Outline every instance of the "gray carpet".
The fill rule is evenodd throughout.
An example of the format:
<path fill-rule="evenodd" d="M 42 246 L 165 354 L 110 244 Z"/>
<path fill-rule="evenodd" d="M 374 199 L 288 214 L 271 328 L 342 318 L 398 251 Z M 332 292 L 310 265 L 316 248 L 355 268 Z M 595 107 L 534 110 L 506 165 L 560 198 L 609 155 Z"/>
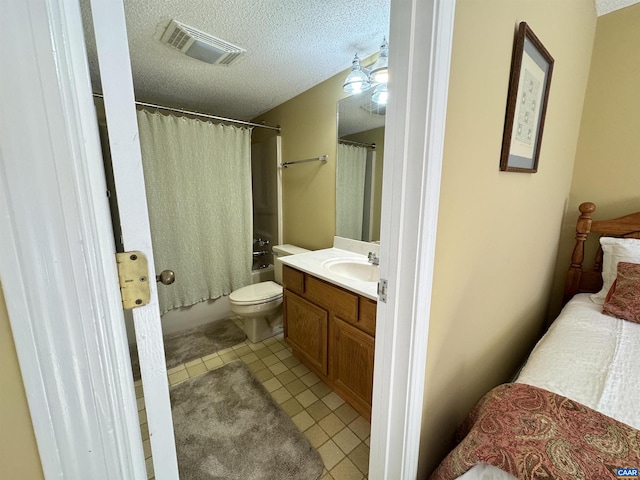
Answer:
<path fill-rule="evenodd" d="M 195 359 L 229 348 L 242 342 L 246 339 L 246 335 L 235 323 L 232 318 L 228 318 L 209 323 L 198 327 L 164 337 L 165 356 L 167 369 L 172 368 Z M 134 379 L 140 379 L 140 371 L 137 350 L 134 344 L 130 349 L 132 367 Z"/>
<path fill-rule="evenodd" d="M 180 478 L 185 480 L 234 479 L 241 480 L 317 480 L 323 473 L 323 463 L 319 454 L 242 361 L 235 361 L 217 369 L 172 387 L 170 391 Z"/>

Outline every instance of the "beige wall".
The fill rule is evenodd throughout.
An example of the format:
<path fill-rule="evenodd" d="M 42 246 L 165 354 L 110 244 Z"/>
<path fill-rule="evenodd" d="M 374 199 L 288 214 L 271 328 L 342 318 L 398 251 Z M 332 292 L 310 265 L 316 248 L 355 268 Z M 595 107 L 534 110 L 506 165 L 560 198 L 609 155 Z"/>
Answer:
<path fill-rule="evenodd" d="M 637 59 L 640 42 L 640 5 L 635 5 L 598 18 L 594 47 L 570 194 L 563 229 L 555 281 L 553 301 L 550 308 L 550 318 L 554 318 L 560 308 L 563 286 L 571 251 L 574 245 L 575 226 L 579 204 L 585 201 L 592 201 L 598 206 L 593 218 L 612 218 L 640 210 L 640 70 Z"/>
<path fill-rule="evenodd" d="M 284 242 L 311 249 L 327 248 L 332 246 L 335 229 L 335 171 L 337 123 L 336 110 L 336 102 L 346 95 L 341 91 L 346 72 L 337 75 L 258 117 L 254 121 L 265 120 L 267 124 L 282 126 L 282 140 L 283 162 L 317 157 L 326 153 L 330 160 L 325 164 L 313 162 L 292 166 L 283 170 L 283 208 Z"/>
<path fill-rule="evenodd" d="M 19 367 L 3 294 L 0 286 L 0 407 L 0 477 L 9 479 L 32 480 L 44 478 L 38 452 Z"/>
<path fill-rule="evenodd" d="M 436 253 L 436 260 L 423 412 L 420 478 L 424 478 L 449 450 L 454 430 L 477 400 L 494 386 L 508 380 L 524 359 L 539 334 L 545 318 L 554 272 L 562 218 L 569 191 L 596 24 L 593 0 L 552 1 L 528 0 L 457 0 Z M 514 34 L 520 21 L 526 21 L 554 58 L 555 62 L 538 172 L 534 174 L 499 172 L 499 162 Z"/>

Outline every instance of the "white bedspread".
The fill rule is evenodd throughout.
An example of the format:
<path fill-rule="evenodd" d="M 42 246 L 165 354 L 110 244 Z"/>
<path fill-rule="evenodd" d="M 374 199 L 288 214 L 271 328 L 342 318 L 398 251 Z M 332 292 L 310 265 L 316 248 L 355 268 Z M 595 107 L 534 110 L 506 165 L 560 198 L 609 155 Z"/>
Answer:
<path fill-rule="evenodd" d="M 578 294 L 570 301 L 534 349 L 516 381 L 536 386 L 565 396 L 640 430 L 640 325 L 601 314 L 602 306 L 592 302 L 587 294 Z M 462 476 L 459 480 L 513 480 L 514 477 L 492 466 L 481 463 Z"/>

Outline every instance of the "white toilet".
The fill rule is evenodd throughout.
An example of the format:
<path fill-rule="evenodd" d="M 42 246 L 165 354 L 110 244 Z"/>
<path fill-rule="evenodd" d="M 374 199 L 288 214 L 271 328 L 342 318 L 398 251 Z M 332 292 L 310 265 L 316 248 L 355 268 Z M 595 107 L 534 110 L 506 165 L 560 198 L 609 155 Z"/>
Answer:
<path fill-rule="evenodd" d="M 270 281 L 262 282 L 246 286 L 233 291 L 229 296 L 232 312 L 244 320 L 244 331 L 251 342 L 257 343 L 282 331 L 282 304 L 283 300 L 282 271 L 283 265 L 279 258 L 285 256 L 308 252 L 309 250 L 289 244 L 283 245 L 274 245 L 272 249 L 274 256 L 274 273 L 276 282 Z"/>

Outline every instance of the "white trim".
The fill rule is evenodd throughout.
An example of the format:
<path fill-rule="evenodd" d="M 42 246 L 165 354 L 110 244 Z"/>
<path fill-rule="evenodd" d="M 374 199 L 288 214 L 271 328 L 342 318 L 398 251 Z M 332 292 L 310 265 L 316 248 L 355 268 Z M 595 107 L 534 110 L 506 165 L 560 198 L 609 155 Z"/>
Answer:
<path fill-rule="evenodd" d="M 0 274 L 45 478 L 137 479 L 147 478 L 115 266 L 113 243 L 95 112 L 92 102 L 79 4 L 57 0 L 4 1 L 0 27 L 9 35 L 0 55 L 3 72 L 0 76 L 0 229 Z"/>
<path fill-rule="evenodd" d="M 282 166 L 282 137 L 279 133 L 276 137 L 276 143 L 277 147 L 276 151 L 277 159 L 276 169 L 277 181 L 277 213 L 278 217 L 277 228 L 278 239 L 273 243 L 284 244 L 284 231 L 283 220 L 284 216 L 283 207 L 283 172 L 284 168 Z"/>
<path fill-rule="evenodd" d="M 376 339 L 371 447 L 369 479 L 415 479 L 417 474 L 430 309 L 445 123 L 455 4 L 454 0 L 392 0 L 389 71 L 395 72 L 389 85 L 390 97 L 386 118 L 380 276 L 388 280 L 388 303 L 379 303 Z"/>
<path fill-rule="evenodd" d="M 140 251 L 148 258 L 148 279 L 156 279 L 139 137 L 124 8 L 122 0 L 91 0 L 91 8 L 107 126 L 112 166 L 116 188 L 122 239 L 125 251 Z M 147 305 L 132 310 L 152 455 L 154 475 L 157 480 L 175 480 L 179 478 L 163 340 L 156 281 L 150 281 L 151 299 Z"/>

